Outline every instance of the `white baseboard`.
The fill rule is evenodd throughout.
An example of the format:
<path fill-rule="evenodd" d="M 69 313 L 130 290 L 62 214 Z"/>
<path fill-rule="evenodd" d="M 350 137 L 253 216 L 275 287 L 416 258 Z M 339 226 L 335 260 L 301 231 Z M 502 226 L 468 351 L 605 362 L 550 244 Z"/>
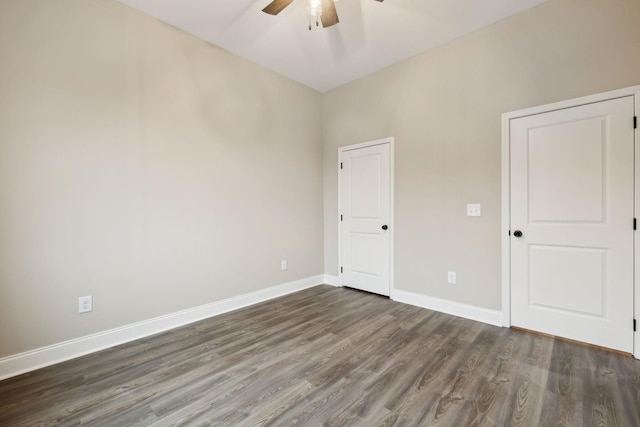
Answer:
<path fill-rule="evenodd" d="M 320 275 L 279 285 L 185 310 L 90 335 L 33 350 L 0 359 L 0 380 L 68 360 L 151 335 L 231 311 L 325 283 L 325 276 Z"/>
<path fill-rule="evenodd" d="M 324 277 L 324 284 L 330 285 L 338 287 L 342 287 L 341 282 L 340 284 L 340 279 L 338 276 L 330 275 L 325 274 L 323 277 Z"/>
<path fill-rule="evenodd" d="M 432 297 L 405 291 L 395 289 L 392 294 L 392 299 L 396 301 L 437 311 L 456 316 L 489 324 L 496 326 L 503 326 L 503 315 L 502 311 L 493 310 Z"/>

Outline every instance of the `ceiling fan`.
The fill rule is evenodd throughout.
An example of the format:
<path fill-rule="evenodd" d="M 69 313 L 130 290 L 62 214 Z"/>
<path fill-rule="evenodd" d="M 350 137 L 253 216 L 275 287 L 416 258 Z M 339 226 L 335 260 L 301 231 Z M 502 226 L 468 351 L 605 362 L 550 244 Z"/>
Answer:
<path fill-rule="evenodd" d="M 326 28 L 336 24 L 339 22 L 336 9 L 334 2 L 335 0 L 309 0 L 309 15 L 310 19 L 309 26 L 310 31 L 312 27 L 311 23 L 312 17 L 315 17 L 316 26 L 318 26 L 320 21 L 322 22 L 322 26 Z M 290 4 L 294 1 L 292 0 L 274 0 L 261 11 L 271 15 L 277 15 Z M 381 2 L 384 0 L 376 0 L 375 1 Z"/>

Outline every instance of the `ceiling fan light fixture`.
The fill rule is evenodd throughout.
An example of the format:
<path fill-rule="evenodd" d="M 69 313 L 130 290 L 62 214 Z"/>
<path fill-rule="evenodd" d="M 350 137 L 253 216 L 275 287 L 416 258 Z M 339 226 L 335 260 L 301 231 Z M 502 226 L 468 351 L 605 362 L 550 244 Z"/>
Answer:
<path fill-rule="evenodd" d="M 322 13 L 322 7 L 321 0 L 309 0 L 309 24 L 308 28 L 311 32 L 313 18 L 315 18 L 315 22 L 316 26 L 319 26 L 319 19 Z"/>
<path fill-rule="evenodd" d="M 320 17 L 322 13 L 322 5 L 321 0 L 309 0 L 309 12 L 310 16 L 316 17 Z"/>
<path fill-rule="evenodd" d="M 312 17 L 315 17 L 317 27 L 321 21 L 324 28 L 332 26 L 340 22 L 337 13 L 335 5 L 336 0 L 309 0 L 309 31 L 312 27 Z M 272 15 L 277 15 L 285 8 L 295 0 L 272 0 L 262 11 L 265 13 Z M 375 0 L 382 3 L 385 0 Z"/>

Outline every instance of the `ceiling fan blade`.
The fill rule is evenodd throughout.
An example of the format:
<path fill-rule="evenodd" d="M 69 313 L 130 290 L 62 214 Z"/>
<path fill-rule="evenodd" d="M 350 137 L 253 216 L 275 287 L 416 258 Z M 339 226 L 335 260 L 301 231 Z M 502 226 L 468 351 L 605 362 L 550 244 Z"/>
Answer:
<path fill-rule="evenodd" d="M 292 0 L 273 0 L 272 2 L 265 7 L 262 11 L 268 14 L 275 15 L 279 14 L 279 13 L 291 3 L 294 1 Z"/>
<path fill-rule="evenodd" d="M 329 27 L 338 23 L 339 21 L 337 13 L 334 2 L 334 0 L 322 0 L 322 8 L 321 21 L 324 28 Z"/>

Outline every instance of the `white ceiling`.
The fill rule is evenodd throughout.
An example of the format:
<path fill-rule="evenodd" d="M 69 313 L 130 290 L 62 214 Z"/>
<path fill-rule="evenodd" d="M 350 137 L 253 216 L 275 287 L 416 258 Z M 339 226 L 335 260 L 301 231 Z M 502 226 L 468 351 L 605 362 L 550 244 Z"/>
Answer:
<path fill-rule="evenodd" d="M 324 30 L 321 26 L 308 30 L 308 0 L 296 0 L 277 16 L 268 15 L 260 11 L 272 0 L 117 0 L 209 42 L 319 91 L 324 92 L 469 33 L 547 1 L 543 0 L 386 0 L 382 3 L 372 0 L 338 0 L 336 6 L 340 23 Z"/>

